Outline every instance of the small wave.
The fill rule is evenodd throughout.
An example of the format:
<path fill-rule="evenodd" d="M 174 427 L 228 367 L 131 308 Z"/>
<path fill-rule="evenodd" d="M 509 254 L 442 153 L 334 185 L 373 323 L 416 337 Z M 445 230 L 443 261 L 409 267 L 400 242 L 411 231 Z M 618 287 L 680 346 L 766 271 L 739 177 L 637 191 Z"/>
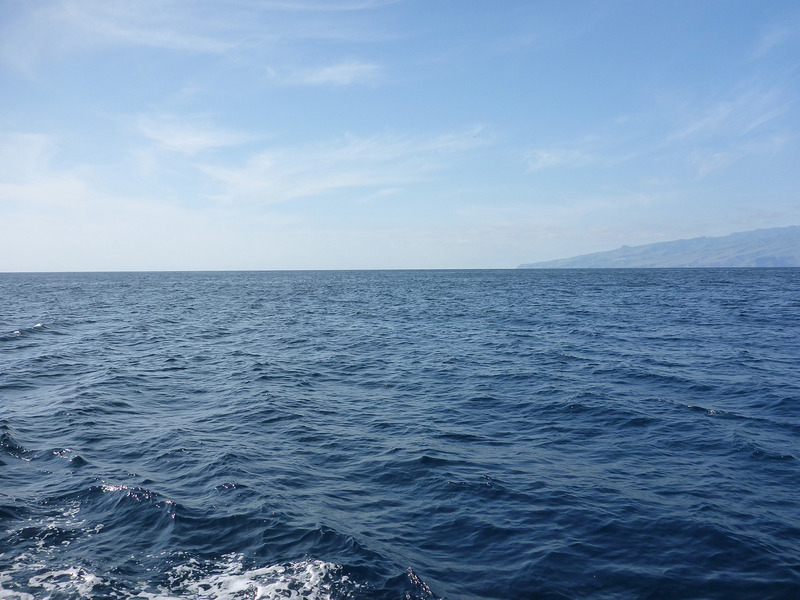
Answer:
<path fill-rule="evenodd" d="M 90 487 L 90 492 L 95 493 L 98 491 L 109 495 L 117 507 L 121 507 L 133 502 L 133 506 L 144 504 L 151 505 L 156 508 L 162 508 L 166 509 L 172 519 L 174 516 L 174 510 L 175 502 L 171 500 L 164 498 L 159 494 L 146 488 L 140 486 L 114 485 L 103 483 L 102 485 Z"/>
<path fill-rule="evenodd" d="M 89 464 L 86 460 L 69 448 L 55 448 L 50 451 L 55 458 L 67 460 L 73 467 L 81 467 Z"/>
<path fill-rule="evenodd" d="M 0 434 L 0 451 L 14 458 L 25 460 L 31 460 L 25 456 L 30 453 L 12 437 L 11 434 L 6 431 Z"/>
<path fill-rule="evenodd" d="M 58 333 L 51 330 L 48 326 L 43 323 L 37 323 L 34 325 L 26 327 L 21 327 L 10 332 L 3 334 L 0 339 L 7 340 L 18 337 L 47 331 L 53 333 Z"/>
<path fill-rule="evenodd" d="M 669 401 L 672 405 L 682 410 L 687 410 L 698 414 L 712 417 L 717 416 L 732 418 L 736 418 L 739 416 L 735 413 L 715 408 L 709 408 L 695 404 L 691 404 L 679 401 Z"/>
<path fill-rule="evenodd" d="M 773 440 L 769 440 L 757 441 L 738 432 L 734 437 L 736 445 L 736 452 L 741 452 L 746 454 L 751 458 L 760 461 L 774 462 L 794 461 L 797 459 L 794 452 L 794 447 L 789 444 L 782 446 L 779 439 Z"/>

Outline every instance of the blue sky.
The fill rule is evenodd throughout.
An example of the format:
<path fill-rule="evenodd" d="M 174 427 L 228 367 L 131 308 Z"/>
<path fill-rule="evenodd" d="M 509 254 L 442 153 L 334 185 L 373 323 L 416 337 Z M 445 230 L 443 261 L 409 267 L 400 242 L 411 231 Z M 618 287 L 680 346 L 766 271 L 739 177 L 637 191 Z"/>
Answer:
<path fill-rule="evenodd" d="M 800 223 L 800 5 L 795 1 L 676 1 L 278 0 L 59 0 L 35 2 L 0 0 L 0 271 L 244 269 L 498 268 L 639 244 Z"/>

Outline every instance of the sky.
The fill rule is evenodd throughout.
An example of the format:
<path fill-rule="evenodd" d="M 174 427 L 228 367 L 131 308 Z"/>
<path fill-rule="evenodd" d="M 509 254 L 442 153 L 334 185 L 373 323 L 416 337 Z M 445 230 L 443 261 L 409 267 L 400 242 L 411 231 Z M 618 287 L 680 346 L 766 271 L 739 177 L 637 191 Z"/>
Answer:
<path fill-rule="evenodd" d="M 602 0 L 483 0 L 0 0 L 0 271 L 49 271 L 499 268 L 648 243 L 800 224 L 800 4 L 795 0 Z"/>

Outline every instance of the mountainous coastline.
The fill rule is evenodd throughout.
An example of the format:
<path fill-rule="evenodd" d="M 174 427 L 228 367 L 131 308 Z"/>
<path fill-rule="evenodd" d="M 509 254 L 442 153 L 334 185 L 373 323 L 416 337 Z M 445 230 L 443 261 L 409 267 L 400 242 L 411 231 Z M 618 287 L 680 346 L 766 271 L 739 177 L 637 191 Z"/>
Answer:
<path fill-rule="evenodd" d="M 525 264 L 521 264 L 518 268 L 675 268 L 720 267 L 800 267 L 800 225 L 735 233 L 722 237 L 703 237 L 630 247 L 624 246 L 615 250 L 582 255 L 569 258 Z"/>

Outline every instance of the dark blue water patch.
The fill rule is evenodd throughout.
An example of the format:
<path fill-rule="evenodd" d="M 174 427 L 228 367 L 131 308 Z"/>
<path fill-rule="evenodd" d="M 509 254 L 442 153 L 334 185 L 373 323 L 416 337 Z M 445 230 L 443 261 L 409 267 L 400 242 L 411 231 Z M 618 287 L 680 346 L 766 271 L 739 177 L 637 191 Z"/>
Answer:
<path fill-rule="evenodd" d="M 788 598 L 800 596 L 800 500 L 800 388 L 795 371 L 800 358 L 800 270 L 756 270 L 169 273 L 0 275 L 0 596 L 15 598 L 433 598 Z"/>

